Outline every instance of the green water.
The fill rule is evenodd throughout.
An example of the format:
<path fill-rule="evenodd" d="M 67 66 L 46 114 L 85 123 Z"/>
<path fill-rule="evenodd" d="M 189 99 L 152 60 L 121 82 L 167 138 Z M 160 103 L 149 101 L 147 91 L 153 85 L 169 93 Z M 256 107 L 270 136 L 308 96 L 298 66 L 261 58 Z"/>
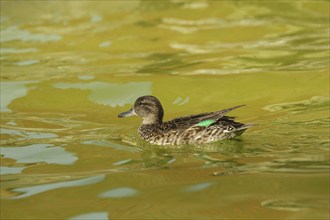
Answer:
<path fill-rule="evenodd" d="M 121 1 L 1 1 L 1 6 L 1 219 L 221 219 L 329 219 L 329 1 Z M 160 98 L 165 110 L 165 121 L 184 115 L 218 110 L 242 104 L 247 106 L 229 113 L 241 122 L 257 124 L 238 139 L 204 145 L 167 147 L 151 146 L 140 140 L 137 133 L 141 118 L 117 118 L 118 114 L 130 108 L 136 98 L 147 93 Z"/>

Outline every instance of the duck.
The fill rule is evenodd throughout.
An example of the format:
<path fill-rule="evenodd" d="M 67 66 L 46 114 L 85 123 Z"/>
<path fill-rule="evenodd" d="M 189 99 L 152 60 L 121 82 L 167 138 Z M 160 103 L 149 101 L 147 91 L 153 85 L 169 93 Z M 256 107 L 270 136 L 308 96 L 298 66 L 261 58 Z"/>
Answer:
<path fill-rule="evenodd" d="M 234 121 L 235 117 L 226 116 L 224 115 L 233 110 L 244 106 L 245 105 L 240 105 L 218 111 L 202 113 L 175 118 L 172 120 L 163 122 L 164 111 L 161 102 L 156 97 L 149 95 L 137 98 L 132 108 L 127 111 L 123 112 L 118 115 L 119 118 L 134 116 L 139 116 L 143 119 L 142 123 L 138 129 L 138 131 L 140 138 L 154 145 L 174 145 L 197 144 L 201 144 L 215 142 L 226 139 L 231 139 L 242 134 L 250 127 L 255 124 L 245 124 Z"/>

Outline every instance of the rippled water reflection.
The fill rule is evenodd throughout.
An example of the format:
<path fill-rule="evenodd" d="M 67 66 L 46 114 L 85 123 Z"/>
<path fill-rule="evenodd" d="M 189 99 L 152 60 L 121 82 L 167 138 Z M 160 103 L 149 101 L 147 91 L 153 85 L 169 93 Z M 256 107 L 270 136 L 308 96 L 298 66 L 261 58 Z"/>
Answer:
<path fill-rule="evenodd" d="M 51 1 L 1 2 L 1 168 L 1 219 L 127 219 L 164 218 L 185 219 L 208 218 L 244 219 L 248 218 L 275 219 L 329 219 L 329 2 L 324 1 L 251 2 L 235 1 L 119 1 L 67 2 Z M 153 147 L 138 138 L 137 128 L 142 120 L 136 118 L 118 119 L 116 115 L 131 106 L 136 98 L 146 94 L 158 96 L 164 106 L 166 120 L 183 115 L 211 111 L 241 104 L 248 106 L 230 113 L 243 122 L 257 124 L 238 139 L 203 145 Z"/>

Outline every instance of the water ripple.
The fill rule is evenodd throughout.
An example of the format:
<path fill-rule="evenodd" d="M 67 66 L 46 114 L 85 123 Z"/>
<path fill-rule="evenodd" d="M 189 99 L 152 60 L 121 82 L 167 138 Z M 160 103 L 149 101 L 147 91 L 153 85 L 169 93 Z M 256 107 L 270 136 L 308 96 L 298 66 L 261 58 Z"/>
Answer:
<path fill-rule="evenodd" d="M 74 187 L 88 185 L 97 183 L 102 181 L 105 177 L 104 175 L 99 175 L 101 176 L 95 176 L 84 178 L 77 180 L 55 183 L 39 185 L 35 186 L 18 188 L 13 189 L 13 192 L 17 192 L 20 193 L 20 194 L 10 199 L 19 199 L 29 197 L 37 194 L 56 189 L 70 187 Z"/>

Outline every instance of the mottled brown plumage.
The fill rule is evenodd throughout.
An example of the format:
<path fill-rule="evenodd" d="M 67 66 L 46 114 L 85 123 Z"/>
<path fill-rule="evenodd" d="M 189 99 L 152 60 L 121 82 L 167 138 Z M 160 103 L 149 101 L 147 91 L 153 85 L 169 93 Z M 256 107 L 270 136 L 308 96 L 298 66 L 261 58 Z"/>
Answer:
<path fill-rule="evenodd" d="M 244 124 L 234 121 L 234 117 L 225 116 L 226 113 L 244 105 L 242 105 L 218 111 L 187 116 L 176 118 L 170 121 L 162 122 L 164 111 L 160 102 L 155 96 L 142 96 L 136 100 L 134 107 L 129 110 L 118 115 L 118 117 L 125 117 L 137 115 L 143 118 L 143 122 L 139 128 L 139 134 L 141 138 L 153 144 L 162 145 L 175 145 L 179 144 L 208 143 L 225 139 L 229 139 L 241 134 L 248 128 L 252 126 L 252 124 Z"/>

